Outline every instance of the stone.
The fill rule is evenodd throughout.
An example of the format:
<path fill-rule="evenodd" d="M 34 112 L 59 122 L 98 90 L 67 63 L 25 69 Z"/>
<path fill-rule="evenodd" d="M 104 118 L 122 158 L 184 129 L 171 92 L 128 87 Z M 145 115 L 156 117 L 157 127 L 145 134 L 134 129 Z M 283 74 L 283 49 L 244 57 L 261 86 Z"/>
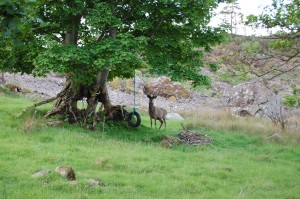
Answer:
<path fill-rule="evenodd" d="M 169 101 L 176 102 L 177 100 L 175 96 L 172 96 L 168 98 Z"/>
<path fill-rule="evenodd" d="M 133 86 L 134 80 L 133 78 L 129 79 L 123 79 L 121 78 L 117 77 L 113 79 L 109 84 L 112 88 L 117 89 L 123 92 L 132 93 L 134 91 L 134 87 Z M 135 92 L 138 93 L 143 93 L 144 82 L 140 77 L 136 76 L 135 79 Z"/>
<path fill-rule="evenodd" d="M 43 169 L 33 174 L 32 177 L 40 177 L 46 175 L 52 171 L 48 169 Z"/>
<path fill-rule="evenodd" d="M 55 170 L 59 175 L 71 181 L 76 180 L 75 173 L 75 172 L 72 167 L 64 166 L 58 166 Z"/>
<path fill-rule="evenodd" d="M 168 119 L 185 120 L 184 119 L 180 114 L 176 113 L 168 113 L 166 117 Z"/>
<path fill-rule="evenodd" d="M 10 90 L 10 91 L 15 92 L 22 92 L 22 88 L 19 86 L 15 84 L 7 84 L 4 86 Z"/>
<path fill-rule="evenodd" d="M 161 147 L 166 148 L 171 148 L 172 146 L 173 145 L 166 140 L 162 140 L 159 144 Z"/>
<path fill-rule="evenodd" d="M 146 92 L 149 94 L 158 93 L 160 97 L 161 96 L 167 98 L 174 96 L 177 99 L 181 98 L 188 99 L 191 95 L 191 91 L 183 86 L 182 84 L 176 82 L 172 82 L 168 77 L 163 76 L 155 79 L 153 79 L 146 85 L 145 86 Z"/>
<path fill-rule="evenodd" d="M 101 180 L 97 178 L 92 178 L 94 179 L 87 179 L 86 182 L 88 185 L 96 187 L 97 186 L 104 186 L 104 184 Z"/>
<path fill-rule="evenodd" d="M 235 113 L 242 116 L 251 116 L 268 117 L 281 114 L 281 98 L 278 96 L 271 90 L 259 82 L 246 82 L 233 87 L 230 89 L 225 90 L 223 94 L 226 105 Z"/>
<path fill-rule="evenodd" d="M 214 82 L 212 86 L 212 90 L 214 90 L 214 91 L 223 93 L 224 92 L 231 89 L 231 87 L 228 83 L 222 82 Z"/>

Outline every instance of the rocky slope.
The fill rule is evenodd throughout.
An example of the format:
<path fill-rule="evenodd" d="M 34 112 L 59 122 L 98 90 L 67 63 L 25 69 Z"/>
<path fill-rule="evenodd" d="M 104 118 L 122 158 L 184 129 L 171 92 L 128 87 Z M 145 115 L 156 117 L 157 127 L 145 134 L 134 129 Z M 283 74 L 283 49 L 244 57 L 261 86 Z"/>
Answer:
<path fill-rule="evenodd" d="M 12 74 L 6 73 L 4 75 L 6 84 L 15 84 L 28 91 L 24 96 L 31 98 L 37 98 L 46 99 L 55 96 L 62 88 L 64 84 L 65 80 L 64 78 L 55 76 L 56 75 L 50 75 L 46 77 L 33 77 L 29 75 Z M 199 92 L 194 91 L 188 99 L 183 99 L 173 100 L 167 99 L 163 97 L 158 97 L 155 101 L 155 106 L 165 108 L 169 112 L 183 112 L 196 109 L 200 110 L 213 109 L 220 109 L 223 105 L 222 99 L 216 95 L 213 96 Z M 109 97 L 113 104 L 119 104 L 126 105 L 129 109 L 133 106 L 134 98 L 133 93 L 120 91 L 119 89 L 115 89 L 109 86 Z M 149 101 L 145 94 L 139 91 L 136 95 L 136 107 L 139 109 L 147 110 L 148 105 Z"/>

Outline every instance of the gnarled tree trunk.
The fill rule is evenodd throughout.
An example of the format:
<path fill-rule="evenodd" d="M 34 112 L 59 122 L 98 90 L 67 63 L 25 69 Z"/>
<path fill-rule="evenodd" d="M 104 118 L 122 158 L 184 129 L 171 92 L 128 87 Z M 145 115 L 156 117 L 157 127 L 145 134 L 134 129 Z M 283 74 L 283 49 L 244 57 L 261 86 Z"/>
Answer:
<path fill-rule="evenodd" d="M 81 85 L 77 86 L 75 82 L 73 82 L 69 79 L 67 80 L 64 88 L 59 94 L 56 102 L 52 110 L 47 113 L 46 116 L 56 115 L 60 115 L 62 117 L 67 117 L 70 123 L 82 123 L 87 124 L 87 118 L 93 117 L 93 121 L 90 127 L 93 128 L 95 127 L 97 119 L 97 113 L 96 108 L 97 110 L 98 101 L 102 103 L 104 107 L 105 115 L 109 117 L 109 118 L 113 118 L 112 111 L 112 105 L 109 99 L 107 88 L 106 86 L 107 78 L 109 74 L 109 69 L 103 69 L 96 77 L 93 84 L 89 86 L 85 85 Z M 77 102 L 83 100 L 85 97 L 87 101 L 87 109 L 78 109 Z"/>
<path fill-rule="evenodd" d="M 124 119 L 125 115 L 123 113 L 122 106 L 112 106 L 109 98 L 107 89 L 106 84 L 109 73 L 109 69 L 106 68 L 99 72 L 94 79 L 93 84 L 89 85 L 80 84 L 79 86 L 77 82 L 72 81 L 72 77 L 68 77 L 64 88 L 56 97 L 57 100 L 52 110 L 47 113 L 46 116 L 56 115 L 60 115 L 62 117 L 67 117 L 70 123 L 79 123 L 88 124 L 89 128 L 94 129 L 97 122 L 97 108 L 98 102 L 102 103 L 104 110 L 104 114 L 108 117 L 112 119 L 119 118 L 116 120 Z M 75 16 L 70 16 L 68 23 L 68 27 L 66 27 L 66 31 L 62 34 L 63 40 L 62 45 L 78 45 L 78 34 L 81 17 L 79 14 Z M 78 109 L 77 102 L 83 100 L 85 97 L 87 101 L 87 109 Z M 117 31 L 116 26 L 109 28 L 109 36 L 116 39 Z M 92 122 L 87 122 L 87 118 L 92 118 Z M 122 113 L 120 118 L 120 114 L 115 113 Z"/>

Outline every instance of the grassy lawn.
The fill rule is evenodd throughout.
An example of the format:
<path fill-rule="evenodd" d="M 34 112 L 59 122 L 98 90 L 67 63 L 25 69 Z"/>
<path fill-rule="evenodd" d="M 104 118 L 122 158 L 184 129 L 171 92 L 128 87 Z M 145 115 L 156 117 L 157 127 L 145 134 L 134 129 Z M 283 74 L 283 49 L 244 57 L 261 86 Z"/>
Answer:
<path fill-rule="evenodd" d="M 158 136 L 167 135 L 175 136 L 182 128 L 179 121 L 167 120 L 167 130 L 158 130 L 151 129 L 149 119 L 145 114 L 142 119 L 142 125 L 135 129 L 128 127 L 124 124 L 106 124 L 104 133 L 99 129 L 95 131 L 85 130 L 78 125 L 65 124 L 63 128 L 45 126 L 45 119 L 41 118 L 42 113 L 49 109 L 50 105 L 39 108 L 36 113 L 20 118 L 15 117 L 23 109 L 33 103 L 33 101 L 11 95 L 5 95 L 0 92 L 0 198 L 92 198 L 223 198 L 300 198 L 300 148 L 298 143 L 287 140 L 276 142 L 266 139 L 266 134 L 253 133 L 249 134 L 237 130 L 233 131 L 210 128 L 203 126 L 196 126 L 198 131 L 206 134 L 215 139 L 213 143 L 206 146 L 189 146 L 181 145 L 171 148 L 164 148 L 160 146 Z M 74 168 L 78 182 L 73 184 L 57 175 L 53 170 L 58 166 L 70 166 Z M 43 168 L 51 169 L 51 173 L 38 179 L 30 176 Z M 99 178 L 106 186 L 94 187 L 87 184 L 86 179 Z"/>

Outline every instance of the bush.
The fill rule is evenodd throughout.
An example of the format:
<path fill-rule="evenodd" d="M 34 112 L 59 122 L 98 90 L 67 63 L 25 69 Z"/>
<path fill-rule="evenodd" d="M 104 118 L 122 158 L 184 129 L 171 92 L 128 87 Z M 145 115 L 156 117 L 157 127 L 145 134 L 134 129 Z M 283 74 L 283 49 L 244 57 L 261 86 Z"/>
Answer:
<path fill-rule="evenodd" d="M 284 105 L 290 107 L 298 107 L 296 108 L 300 107 L 300 96 L 294 95 L 287 95 L 289 96 L 285 96 L 283 100 Z"/>

